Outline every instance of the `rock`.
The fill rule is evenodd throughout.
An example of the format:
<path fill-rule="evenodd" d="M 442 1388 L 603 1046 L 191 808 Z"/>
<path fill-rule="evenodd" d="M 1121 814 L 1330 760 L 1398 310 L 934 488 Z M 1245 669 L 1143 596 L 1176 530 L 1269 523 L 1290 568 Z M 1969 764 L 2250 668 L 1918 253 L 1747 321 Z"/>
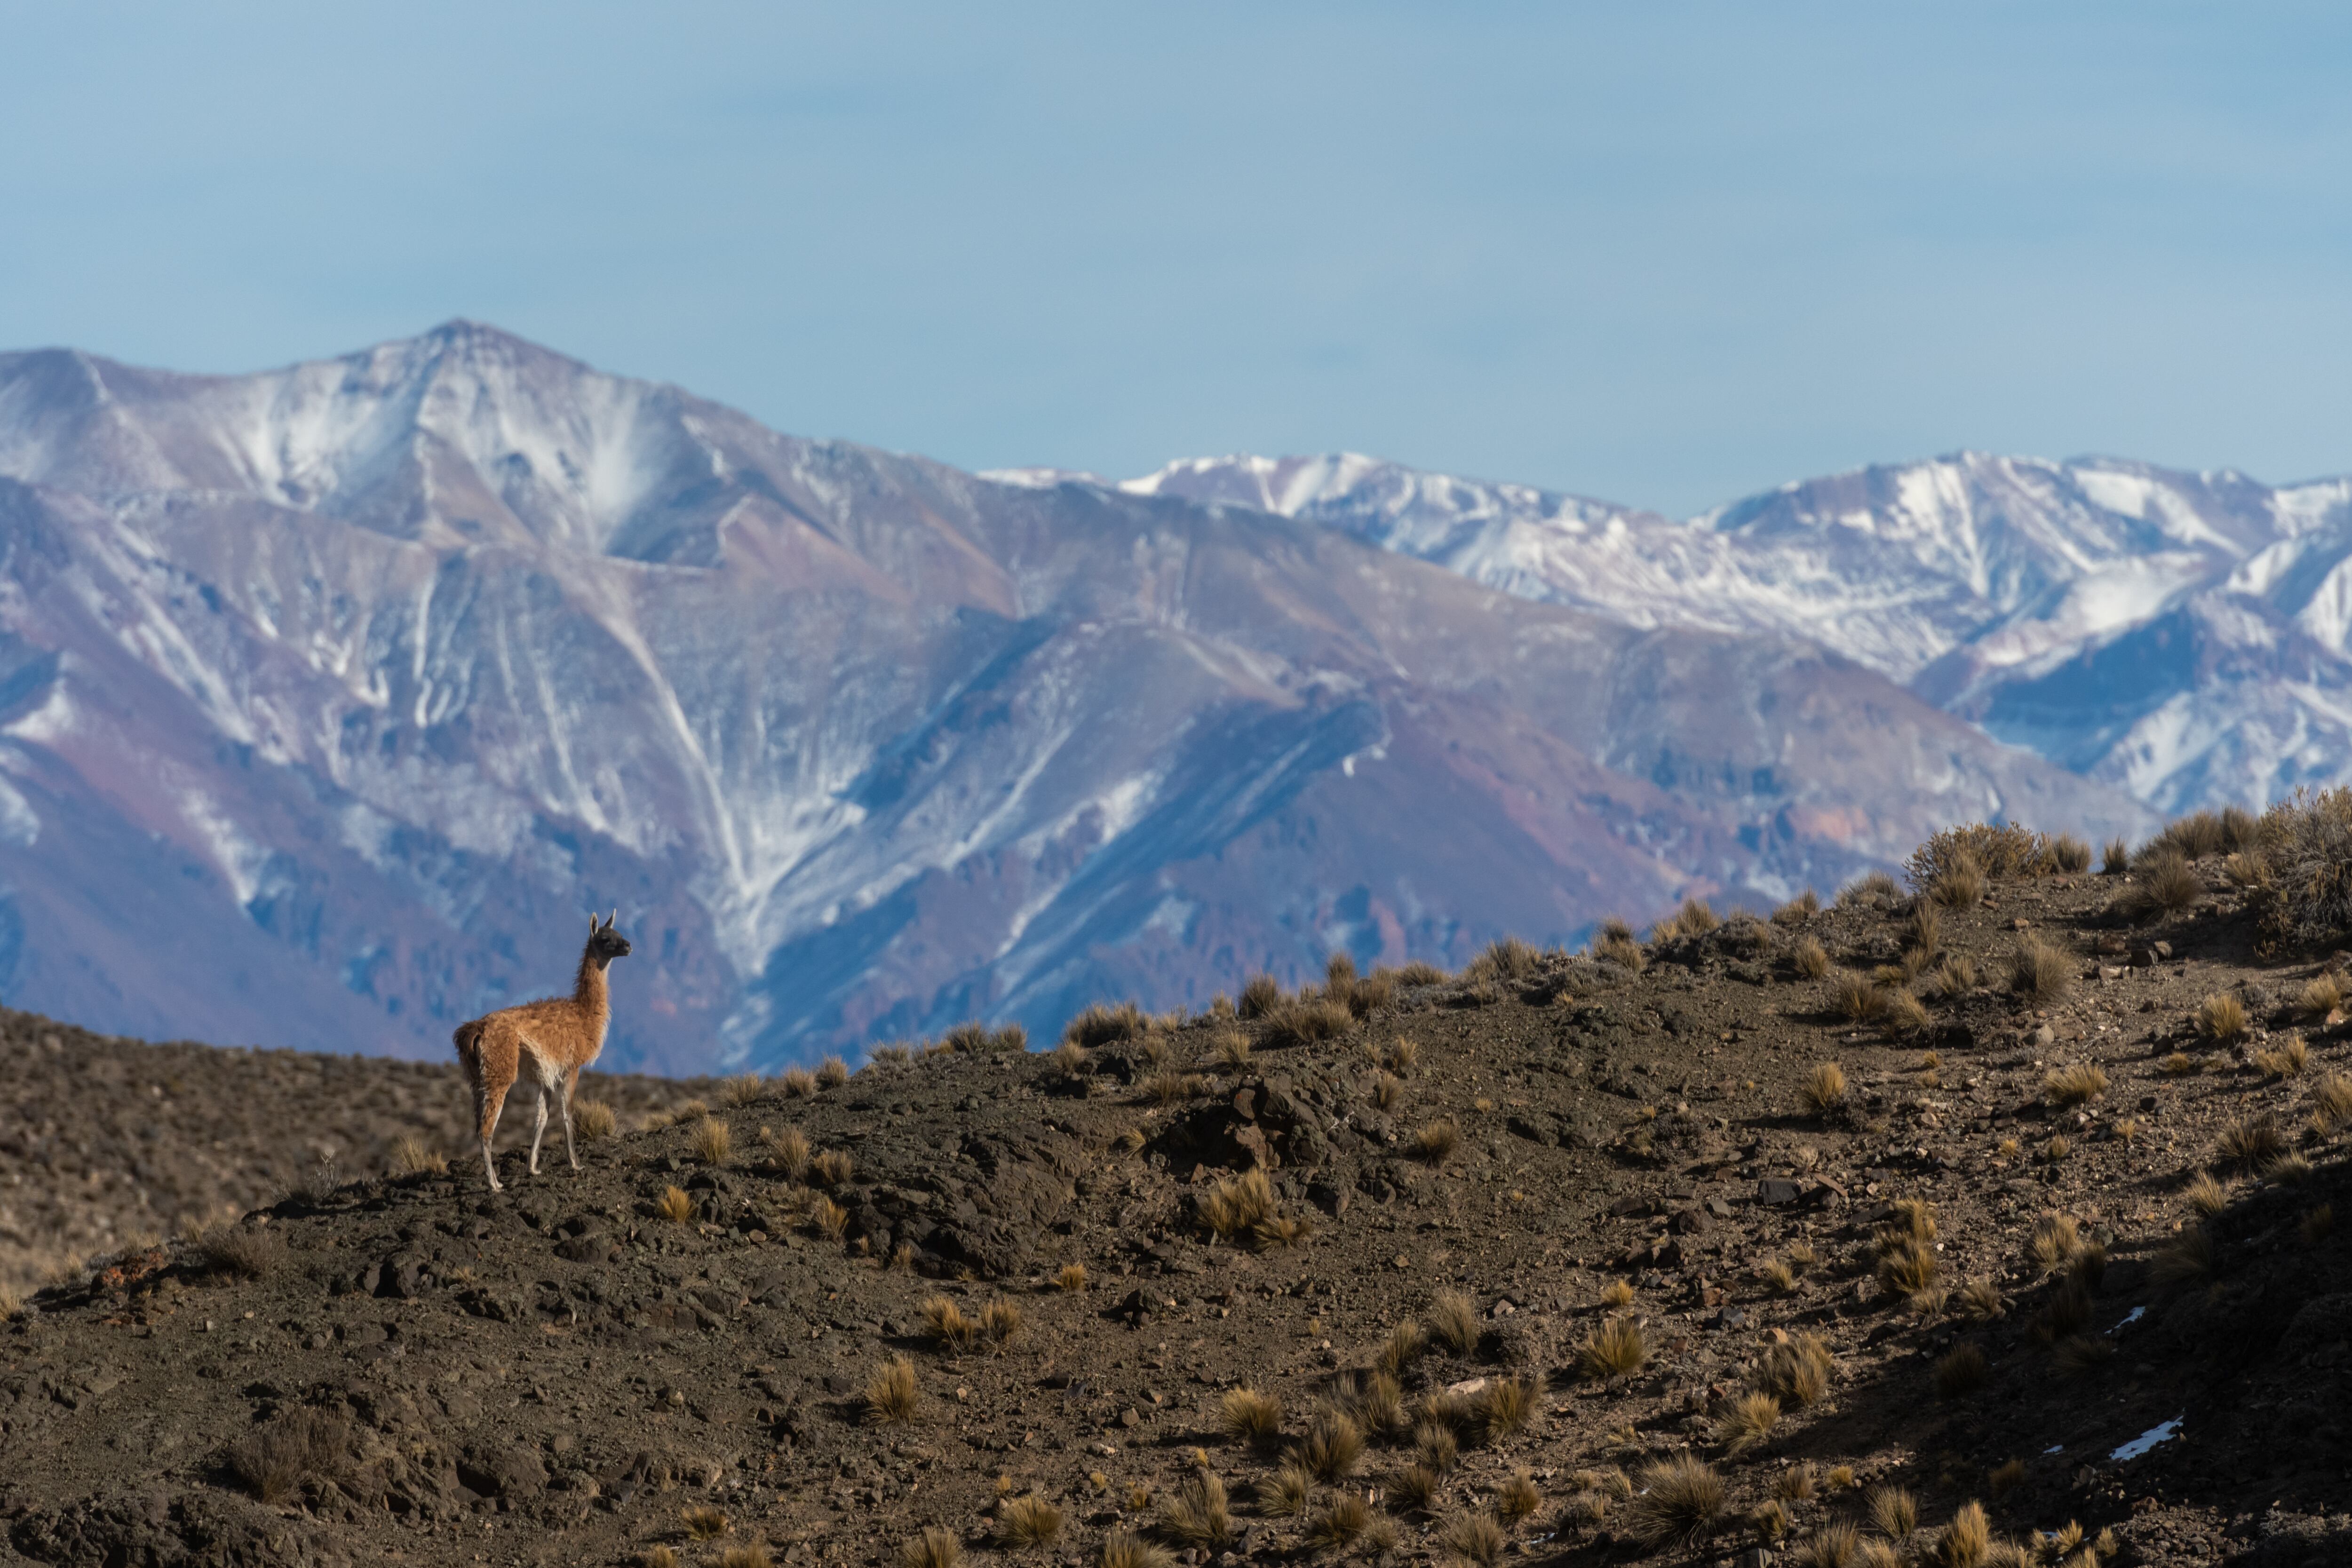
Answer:
<path fill-rule="evenodd" d="M 1756 1195 L 1758 1203 L 1775 1205 L 1795 1203 L 1803 1192 L 1797 1181 L 1782 1178 L 1763 1178 L 1759 1181 Z"/>
<path fill-rule="evenodd" d="M 469 1447 L 457 1462 L 457 1477 L 463 1486 L 484 1497 L 523 1498 L 536 1495 L 547 1489 L 548 1474 L 537 1453 L 517 1447 L 477 1445 Z"/>

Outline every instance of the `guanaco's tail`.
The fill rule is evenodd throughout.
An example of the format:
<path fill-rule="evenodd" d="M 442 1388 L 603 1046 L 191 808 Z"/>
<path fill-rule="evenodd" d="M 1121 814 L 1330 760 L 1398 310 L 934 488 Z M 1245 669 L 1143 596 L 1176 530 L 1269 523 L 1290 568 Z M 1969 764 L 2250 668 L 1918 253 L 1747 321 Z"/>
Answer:
<path fill-rule="evenodd" d="M 478 1052 L 479 1037 L 482 1029 L 482 1020 L 477 1019 L 459 1026 L 453 1033 L 453 1046 L 469 1078 L 478 1083 L 480 1076 Z"/>

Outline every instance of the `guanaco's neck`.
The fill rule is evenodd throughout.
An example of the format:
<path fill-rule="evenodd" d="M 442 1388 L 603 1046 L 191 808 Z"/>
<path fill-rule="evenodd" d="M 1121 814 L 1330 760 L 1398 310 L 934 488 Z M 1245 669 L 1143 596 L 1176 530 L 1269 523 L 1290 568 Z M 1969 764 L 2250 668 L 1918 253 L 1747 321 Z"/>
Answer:
<path fill-rule="evenodd" d="M 588 1016 L 600 1038 L 609 1017 L 609 994 L 606 963 L 596 958 L 593 946 L 583 950 L 576 975 L 573 1000 Z"/>

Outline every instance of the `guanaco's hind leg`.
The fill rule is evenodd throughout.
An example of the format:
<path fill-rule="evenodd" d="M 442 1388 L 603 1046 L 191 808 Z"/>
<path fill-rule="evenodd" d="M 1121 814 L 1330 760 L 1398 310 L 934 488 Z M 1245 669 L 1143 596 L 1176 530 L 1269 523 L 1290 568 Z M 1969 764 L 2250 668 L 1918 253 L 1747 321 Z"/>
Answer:
<path fill-rule="evenodd" d="M 492 1150 L 492 1142 L 502 1110 L 508 1086 L 491 1087 L 487 1083 L 477 1087 L 476 1095 L 478 1124 L 484 1162 L 489 1187 L 493 1192 L 504 1190 L 497 1173 Z"/>
<path fill-rule="evenodd" d="M 542 1080 L 539 1085 L 534 1129 L 530 1149 L 529 1167 L 530 1173 L 534 1176 L 539 1175 L 539 1161 L 541 1140 L 550 1120 L 550 1106 L 552 1091 L 549 1085 Z"/>
<path fill-rule="evenodd" d="M 572 1169 L 576 1173 L 581 1169 L 574 1146 L 572 1104 L 579 1075 L 579 1068 L 575 1067 L 566 1072 L 562 1081 L 562 1094 L 560 1108 L 568 1159 Z"/>

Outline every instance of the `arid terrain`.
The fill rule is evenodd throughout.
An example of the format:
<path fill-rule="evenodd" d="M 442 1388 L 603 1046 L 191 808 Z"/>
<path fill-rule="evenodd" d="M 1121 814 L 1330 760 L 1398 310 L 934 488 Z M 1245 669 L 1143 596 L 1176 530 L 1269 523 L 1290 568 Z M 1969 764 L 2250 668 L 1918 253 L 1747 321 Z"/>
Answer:
<path fill-rule="evenodd" d="M 1762 918 L 1700 915 L 1581 957 L 1501 946 L 1457 976 L 1387 973 L 1181 1019 L 1098 1010 L 1063 1051 L 1024 1053 L 977 1031 L 824 1079 L 600 1086 L 618 1129 L 530 1178 L 510 1150 L 497 1196 L 465 1156 L 455 1070 L 139 1047 L 12 1016 L 0 1157 L 10 1222 L 68 1215 L 59 1252 L 111 1226 L 120 1247 L 61 1270 L 0 1326 L 0 1560 L 58 1563 L 1101 1563 L 1285 1562 L 1630 1563 L 2335 1563 L 2352 1561 L 2343 1373 L 2352 1355 L 2352 1244 L 2333 1227 L 2352 1091 L 2330 943 L 2280 941 L 2253 862 L 2192 841 L 2193 860 L 2004 873 L 2000 835 L 1957 871 L 1948 842 L 1923 861 L 1923 897 L 1886 881 Z M 134 1247 L 129 1233 L 268 1194 L 269 1207 Z"/>

